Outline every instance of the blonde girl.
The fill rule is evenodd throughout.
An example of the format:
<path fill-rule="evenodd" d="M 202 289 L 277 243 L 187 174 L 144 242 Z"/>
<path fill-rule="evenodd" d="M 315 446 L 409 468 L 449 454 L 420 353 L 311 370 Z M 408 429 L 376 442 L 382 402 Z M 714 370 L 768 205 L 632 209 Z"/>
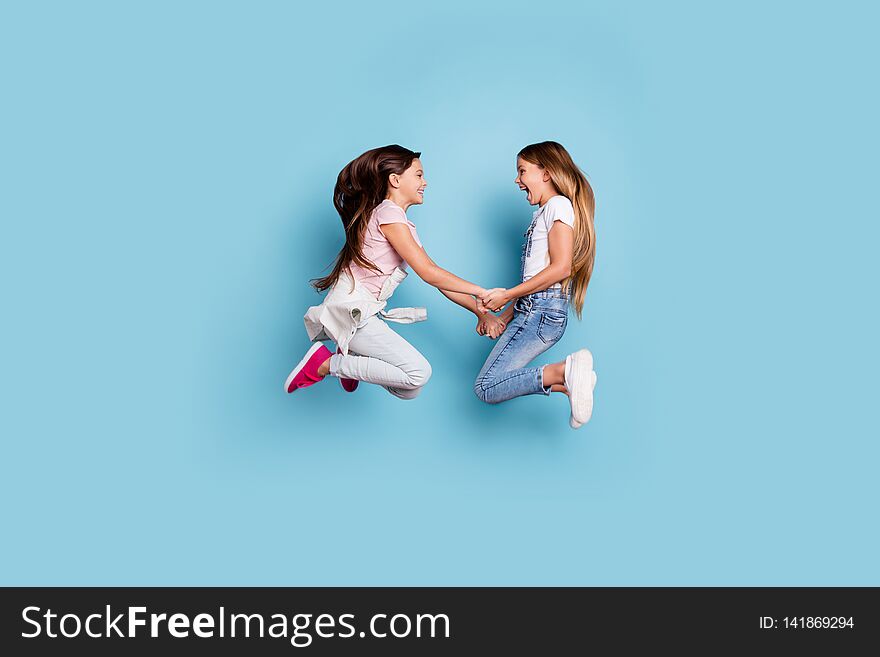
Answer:
<path fill-rule="evenodd" d="M 566 330 L 570 305 L 580 318 L 595 259 L 594 193 L 586 177 L 563 146 L 552 140 L 525 146 L 518 155 L 516 183 L 526 196 L 530 205 L 537 206 L 525 235 L 521 261 L 521 283 L 510 289 L 492 289 L 480 299 L 488 309 L 496 311 L 506 306 L 500 316 L 485 315 L 476 328 L 479 333 L 499 338 L 476 379 L 474 388 L 477 396 L 486 403 L 498 403 L 518 396 L 562 392 L 570 396 L 570 426 L 577 429 L 591 418 L 596 377 L 591 353 L 586 349 L 579 350 L 557 363 L 528 367 L 529 363 L 560 340 Z"/>

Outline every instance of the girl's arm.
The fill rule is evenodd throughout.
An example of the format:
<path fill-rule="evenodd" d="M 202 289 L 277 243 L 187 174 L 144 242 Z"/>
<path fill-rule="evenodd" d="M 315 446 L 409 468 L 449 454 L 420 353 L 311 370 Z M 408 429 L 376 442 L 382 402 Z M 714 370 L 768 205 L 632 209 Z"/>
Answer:
<path fill-rule="evenodd" d="M 504 319 L 480 307 L 475 298 L 466 294 L 446 290 L 437 288 L 442 294 L 455 303 L 474 313 L 477 317 L 478 321 L 476 328 L 476 332 L 480 335 L 487 336 L 493 339 L 497 339 L 505 329 L 509 319 Z M 429 261 L 436 266 L 436 263 L 428 256 Z M 510 314 L 512 318 L 513 313 L 511 308 Z"/>
<path fill-rule="evenodd" d="M 491 310 L 497 310 L 515 299 L 537 291 L 541 291 L 568 278 L 571 272 L 571 266 L 573 255 L 574 232 L 572 228 L 561 221 L 556 221 L 550 231 L 548 236 L 549 264 L 537 274 L 514 288 L 492 290 L 481 300 L 484 305 Z"/>
<path fill-rule="evenodd" d="M 461 293 L 448 291 L 449 290 L 439 289 L 442 294 L 455 303 L 472 312 L 478 317 L 481 317 L 483 313 L 478 310 L 475 298 L 469 295 Z"/>
<path fill-rule="evenodd" d="M 439 289 L 451 292 L 457 292 L 479 297 L 486 293 L 485 289 L 458 277 L 437 265 L 428 256 L 424 249 L 416 243 L 408 226 L 402 223 L 381 224 L 380 229 L 396 251 L 416 273 L 425 282 Z"/>
<path fill-rule="evenodd" d="M 514 303 L 510 303 L 504 311 L 499 314 L 499 318 L 505 323 L 505 325 L 510 323 L 514 316 Z"/>
<path fill-rule="evenodd" d="M 455 303 L 472 312 L 479 318 L 486 314 L 484 308 L 482 313 L 480 309 L 479 309 L 475 298 L 469 295 L 461 293 L 438 288 L 438 289 L 442 294 Z M 438 267 L 434 261 L 426 253 L 426 256 L 431 265 Z"/>
<path fill-rule="evenodd" d="M 452 301 L 471 311 L 477 316 L 478 320 L 476 331 L 479 335 L 487 336 L 493 339 L 497 339 L 504 331 L 509 321 L 502 316 L 497 316 L 490 312 L 482 312 L 478 309 L 477 304 L 474 298 L 465 294 L 439 289 L 440 292 Z M 513 313 L 511 308 L 510 316 L 512 317 Z"/>

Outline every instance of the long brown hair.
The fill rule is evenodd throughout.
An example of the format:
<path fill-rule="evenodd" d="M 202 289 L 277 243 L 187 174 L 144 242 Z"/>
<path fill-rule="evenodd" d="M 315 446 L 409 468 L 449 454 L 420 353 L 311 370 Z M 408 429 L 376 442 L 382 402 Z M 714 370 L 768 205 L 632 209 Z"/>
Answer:
<path fill-rule="evenodd" d="M 319 292 L 334 286 L 342 273 L 353 263 L 378 272 L 378 268 L 363 256 L 363 243 L 366 230 L 372 211 L 386 198 L 389 175 L 394 174 L 402 175 L 421 154 L 395 144 L 369 150 L 346 165 L 339 174 L 334 190 L 333 202 L 342 222 L 345 233 L 345 243 L 337 256 L 330 275 L 310 281 Z"/>
<path fill-rule="evenodd" d="M 571 297 L 577 316 L 580 318 L 588 285 L 592 274 L 594 265 L 596 236 L 594 227 L 595 199 L 592 188 L 584 174 L 561 144 L 553 141 L 547 141 L 527 146 L 521 150 L 518 156 L 546 170 L 557 191 L 572 202 L 575 215 L 573 256 L 570 276 L 563 284 L 564 288 L 570 281 L 571 287 Z"/>

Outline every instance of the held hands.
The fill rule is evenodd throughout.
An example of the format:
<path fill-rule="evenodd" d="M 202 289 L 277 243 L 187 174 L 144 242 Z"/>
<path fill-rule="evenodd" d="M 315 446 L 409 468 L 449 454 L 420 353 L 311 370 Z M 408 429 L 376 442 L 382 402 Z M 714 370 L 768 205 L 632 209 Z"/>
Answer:
<path fill-rule="evenodd" d="M 480 305 L 492 311 L 497 311 L 507 304 L 511 300 L 508 294 L 508 290 L 504 288 L 493 288 L 485 292 L 477 301 L 478 309 Z"/>
<path fill-rule="evenodd" d="M 489 292 L 481 287 L 477 295 L 471 295 L 475 299 L 476 307 L 476 312 L 478 315 L 482 315 L 488 312 L 488 310 L 482 302 L 482 297 L 486 295 Z"/>
<path fill-rule="evenodd" d="M 482 314 L 478 320 L 476 331 L 479 335 L 487 336 L 494 340 L 498 338 L 504 331 L 506 327 L 506 323 L 499 317 L 491 313 L 486 312 Z"/>
<path fill-rule="evenodd" d="M 493 339 L 497 338 L 505 329 L 508 318 L 500 317 L 492 314 L 507 305 L 512 299 L 507 289 L 501 288 L 484 289 L 480 288 L 478 294 L 474 295 L 476 312 L 479 318 L 476 331 L 481 335 L 487 335 Z"/>

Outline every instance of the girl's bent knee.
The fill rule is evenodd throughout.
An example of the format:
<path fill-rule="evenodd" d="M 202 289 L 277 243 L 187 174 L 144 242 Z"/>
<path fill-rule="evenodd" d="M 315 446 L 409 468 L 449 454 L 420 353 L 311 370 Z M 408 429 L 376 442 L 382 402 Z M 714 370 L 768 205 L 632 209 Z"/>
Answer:
<path fill-rule="evenodd" d="M 422 388 L 419 387 L 411 389 L 396 389 L 388 388 L 389 392 L 398 398 L 404 400 L 408 400 L 415 399 L 421 392 Z"/>
<path fill-rule="evenodd" d="M 432 369 L 430 364 L 426 359 L 407 370 L 407 376 L 409 385 L 414 389 L 422 388 L 429 380 L 432 374 Z"/>
<path fill-rule="evenodd" d="M 496 403 L 491 393 L 491 388 L 487 387 L 482 379 L 478 379 L 474 385 L 474 394 L 483 402 L 491 404 Z"/>

